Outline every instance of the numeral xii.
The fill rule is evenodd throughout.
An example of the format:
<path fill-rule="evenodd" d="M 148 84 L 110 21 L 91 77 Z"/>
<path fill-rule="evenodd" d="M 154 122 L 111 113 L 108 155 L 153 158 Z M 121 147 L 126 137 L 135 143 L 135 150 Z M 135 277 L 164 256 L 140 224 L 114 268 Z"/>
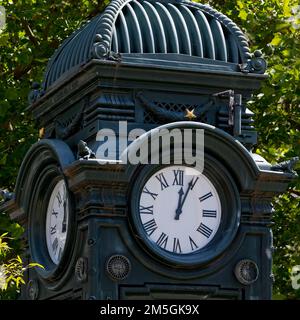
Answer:
<path fill-rule="evenodd" d="M 183 186 L 184 172 L 183 170 L 173 170 L 174 176 L 173 186 L 174 184 Z"/>

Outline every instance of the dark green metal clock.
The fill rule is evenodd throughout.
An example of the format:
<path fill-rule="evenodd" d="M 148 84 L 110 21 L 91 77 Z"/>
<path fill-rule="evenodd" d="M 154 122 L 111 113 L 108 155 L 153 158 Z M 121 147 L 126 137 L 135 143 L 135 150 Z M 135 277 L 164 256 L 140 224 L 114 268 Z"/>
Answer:
<path fill-rule="evenodd" d="M 20 168 L 14 198 L 1 207 L 25 228 L 24 238 L 26 246 L 25 260 L 41 263 L 46 269 L 34 268 L 26 271 L 26 283 L 21 292 L 21 299 L 200 299 L 270 299 L 272 294 L 272 234 L 270 229 L 273 210 L 272 201 L 274 196 L 283 193 L 295 175 L 291 165 L 272 165 L 252 151 L 257 139 L 252 113 L 246 104 L 265 78 L 266 63 L 259 51 L 251 53 L 245 36 L 235 23 L 209 6 L 185 0 L 112 0 L 105 10 L 68 37 L 50 59 L 41 88 L 35 83 L 29 97 L 29 108 L 45 135 L 27 153 Z M 162 130 L 182 132 L 188 129 L 193 131 L 187 148 L 192 156 L 200 150 L 204 161 L 202 170 L 187 160 L 177 163 L 177 145 L 172 142 L 171 163 L 131 163 L 124 160 L 123 154 L 142 155 L 135 151 L 147 144 L 145 139 L 150 136 L 155 137 Z M 202 150 L 194 132 L 201 130 L 203 137 Z M 156 156 L 163 156 L 165 149 L 157 147 Z M 111 146 L 118 146 L 111 152 Z"/>

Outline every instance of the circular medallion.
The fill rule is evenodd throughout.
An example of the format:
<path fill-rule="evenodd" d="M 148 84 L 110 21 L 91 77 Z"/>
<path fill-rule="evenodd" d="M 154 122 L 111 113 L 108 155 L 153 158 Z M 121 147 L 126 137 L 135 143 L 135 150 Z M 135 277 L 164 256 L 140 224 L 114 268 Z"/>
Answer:
<path fill-rule="evenodd" d="M 121 281 L 119 280 L 124 280 L 129 274 L 131 269 L 131 265 L 129 259 L 126 257 L 122 255 L 112 255 L 108 260 L 106 264 L 106 270 L 109 276 L 114 280 Z"/>

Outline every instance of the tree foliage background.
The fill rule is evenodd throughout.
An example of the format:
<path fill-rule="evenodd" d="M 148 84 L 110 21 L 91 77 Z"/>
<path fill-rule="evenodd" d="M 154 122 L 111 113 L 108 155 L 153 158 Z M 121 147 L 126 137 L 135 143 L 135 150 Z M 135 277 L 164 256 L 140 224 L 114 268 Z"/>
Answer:
<path fill-rule="evenodd" d="M 110 0 L 92 0 L 0 0 L 0 5 L 5 6 L 7 18 L 5 30 L 0 30 L 0 189 L 13 190 L 20 164 L 27 150 L 38 138 L 38 126 L 26 111 L 28 94 L 33 81 L 42 82 L 44 72 L 48 60 L 62 41 L 83 23 L 102 11 Z M 258 49 L 262 51 L 269 64 L 268 71 L 269 78 L 249 103 L 249 107 L 255 114 L 255 124 L 259 134 L 259 141 L 255 151 L 272 163 L 279 162 L 300 154 L 300 41 L 300 6 L 298 0 L 212 0 L 200 2 L 209 4 L 228 16 L 241 27 L 248 37 L 252 51 Z M 274 256 L 274 298 L 300 299 L 300 290 L 292 289 L 290 277 L 292 267 L 300 264 L 300 182 L 298 178 L 287 193 L 274 200 L 275 209 L 273 230 L 275 251 Z M 0 213 L 0 235 L 8 231 L 10 238 L 9 245 L 15 249 L 8 254 L 0 256 L 0 266 L 21 252 L 21 244 L 19 240 L 23 230 L 5 215 Z M 14 298 L 16 294 L 16 283 L 11 282 L 9 290 L 0 291 L 0 299 Z"/>

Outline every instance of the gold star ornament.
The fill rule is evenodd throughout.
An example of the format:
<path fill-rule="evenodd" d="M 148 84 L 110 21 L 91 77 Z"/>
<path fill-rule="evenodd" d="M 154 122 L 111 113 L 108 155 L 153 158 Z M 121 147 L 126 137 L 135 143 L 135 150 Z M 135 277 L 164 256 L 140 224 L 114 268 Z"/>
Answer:
<path fill-rule="evenodd" d="M 187 109 L 186 108 L 186 113 L 185 118 L 188 118 L 188 120 L 192 120 L 197 118 L 195 114 L 194 113 L 194 109 L 191 110 L 191 111 Z"/>

